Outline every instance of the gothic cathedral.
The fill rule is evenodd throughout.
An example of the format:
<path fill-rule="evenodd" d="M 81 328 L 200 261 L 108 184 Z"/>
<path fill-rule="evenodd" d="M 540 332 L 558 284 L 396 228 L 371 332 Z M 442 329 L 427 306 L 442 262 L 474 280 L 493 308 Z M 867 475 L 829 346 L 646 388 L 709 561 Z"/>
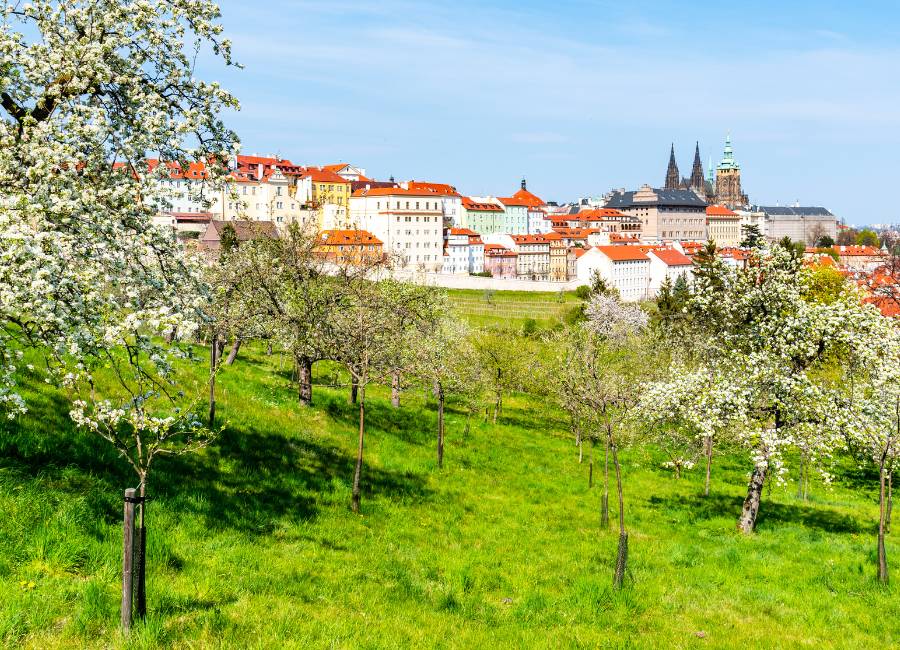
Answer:
<path fill-rule="evenodd" d="M 716 168 L 714 178 L 711 165 L 708 176 L 704 178 L 698 142 L 695 149 L 695 154 L 690 178 L 681 177 L 674 154 L 674 143 L 671 148 L 664 189 L 673 189 L 690 190 L 711 204 L 721 204 L 733 209 L 745 206 L 749 203 L 747 195 L 742 192 L 739 166 L 734 159 L 730 136 L 726 140 L 723 159 Z"/>

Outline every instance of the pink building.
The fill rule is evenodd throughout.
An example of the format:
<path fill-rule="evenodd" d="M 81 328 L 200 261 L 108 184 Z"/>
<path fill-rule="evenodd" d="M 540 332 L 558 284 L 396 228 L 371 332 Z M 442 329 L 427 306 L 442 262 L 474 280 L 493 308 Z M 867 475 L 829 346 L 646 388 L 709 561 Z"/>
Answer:
<path fill-rule="evenodd" d="M 498 244 L 484 244 L 484 270 L 491 273 L 494 278 L 507 279 L 517 279 L 517 253 Z"/>

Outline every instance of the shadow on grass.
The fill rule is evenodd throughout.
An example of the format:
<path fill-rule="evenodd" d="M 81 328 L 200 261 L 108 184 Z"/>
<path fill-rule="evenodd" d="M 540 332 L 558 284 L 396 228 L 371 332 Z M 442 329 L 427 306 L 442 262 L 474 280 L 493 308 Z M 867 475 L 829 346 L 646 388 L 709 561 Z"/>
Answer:
<path fill-rule="evenodd" d="M 160 457 L 155 461 L 148 487 L 148 512 L 152 517 L 153 499 L 165 499 L 167 508 L 175 513 L 201 517 L 209 529 L 234 529 L 250 535 L 266 534 L 280 523 L 315 518 L 319 504 L 329 499 L 348 502 L 356 456 L 315 436 L 315 430 L 287 436 L 277 418 L 257 426 L 226 428 L 208 448 L 196 454 Z M 109 443 L 96 436 L 76 430 L 68 416 L 69 402 L 62 393 L 47 391 L 29 397 L 29 414 L 0 426 L 0 468 L 8 469 L 24 481 L 35 480 L 61 493 L 83 498 L 97 520 L 111 524 L 120 520 L 122 490 L 137 483 L 135 474 Z M 368 499 L 381 495 L 418 503 L 431 497 L 424 477 L 411 472 L 391 472 L 365 463 L 362 476 L 363 513 Z M 386 426 L 410 433 L 418 430 L 415 424 L 402 425 L 412 414 L 393 415 L 380 405 L 372 405 L 370 425 L 373 433 Z M 334 408 L 328 396 L 319 394 L 319 407 Z"/>
<path fill-rule="evenodd" d="M 859 533 L 865 530 L 855 518 L 824 507 L 817 507 L 799 504 L 785 504 L 763 499 L 760 507 L 756 525 L 757 530 L 787 524 L 792 525 L 799 524 L 805 527 L 836 533 Z M 693 519 L 710 519 L 722 517 L 733 517 L 736 522 L 740 515 L 744 499 L 740 496 L 712 494 L 707 497 L 699 495 L 689 496 L 675 495 L 662 497 L 650 496 L 649 504 L 671 511 L 686 510 Z"/>

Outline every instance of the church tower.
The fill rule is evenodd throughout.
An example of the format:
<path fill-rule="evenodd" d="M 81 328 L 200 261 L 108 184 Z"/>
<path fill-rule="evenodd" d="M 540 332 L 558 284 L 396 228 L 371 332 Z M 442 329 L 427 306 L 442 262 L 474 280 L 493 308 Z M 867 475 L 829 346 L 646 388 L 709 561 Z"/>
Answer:
<path fill-rule="evenodd" d="M 667 189 L 678 189 L 680 186 L 681 178 L 675 158 L 674 149 L 674 142 L 671 147 L 670 158 L 667 171 L 664 188 Z"/>
<path fill-rule="evenodd" d="M 716 185 L 715 190 L 716 202 L 732 209 L 748 204 L 748 197 L 742 192 L 740 166 L 735 162 L 729 134 L 726 138 L 723 158 L 716 169 Z"/>
<path fill-rule="evenodd" d="M 690 189 L 694 190 L 699 196 L 705 196 L 705 188 L 703 170 L 699 149 L 699 142 L 696 142 L 695 155 L 693 163 L 692 173 L 690 179 Z"/>

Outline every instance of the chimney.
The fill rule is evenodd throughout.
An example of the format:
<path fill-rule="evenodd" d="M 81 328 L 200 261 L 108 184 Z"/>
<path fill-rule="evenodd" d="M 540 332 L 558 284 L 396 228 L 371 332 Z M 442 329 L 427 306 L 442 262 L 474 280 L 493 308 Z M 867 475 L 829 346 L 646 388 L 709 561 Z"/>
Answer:
<path fill-rule="evenodd" d="M 393 184 L 395 183 L 395 179 L 392 174 L 389 178 L 389 182 Z"/>
<path fill-rule="evenodd" d="M 262 180 L 263 174 L 263 165 L 262 163 L 258 163 L 257 168 L 257 180 Z"/>
<path fill-rule="evenodd" d="M 526 190 L 527 189 L 526 184 L 526 179 L 524 178 L 522 178 L 521 183 L 521 188 L 522 190 Z"/>

